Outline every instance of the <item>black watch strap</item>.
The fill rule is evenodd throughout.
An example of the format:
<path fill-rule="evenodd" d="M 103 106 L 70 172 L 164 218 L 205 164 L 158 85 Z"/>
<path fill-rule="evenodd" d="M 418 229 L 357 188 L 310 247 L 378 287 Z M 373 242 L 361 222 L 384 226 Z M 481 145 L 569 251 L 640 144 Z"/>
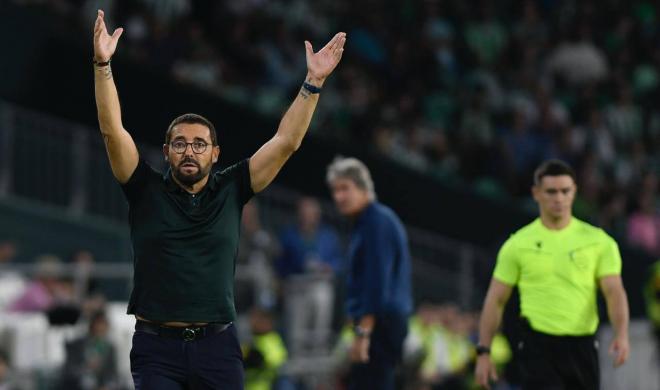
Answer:
<path fill-rule="evenodd" d="M 322 88 L 318 87 L 315 86 L 305 81 L 303 84 L 302 88 L 303 88 L 312 94 L 317 94 L 321 92 Z"/>
<path fill-rule="evenodd" d="M 476 354 L 479 356 L 485 354 L 490 354 L 491 351 L 489 347 L 484 346 L 480 345 L 477 345 L 476 348 Z"/>
<path fill-rule="evenodd" d="M 105 62 L 100 62 L 93 58 L 93 64 L 97 67 L 102 67 L 110 65 L 111 61 L 112 60 L 109 60 Z"/>

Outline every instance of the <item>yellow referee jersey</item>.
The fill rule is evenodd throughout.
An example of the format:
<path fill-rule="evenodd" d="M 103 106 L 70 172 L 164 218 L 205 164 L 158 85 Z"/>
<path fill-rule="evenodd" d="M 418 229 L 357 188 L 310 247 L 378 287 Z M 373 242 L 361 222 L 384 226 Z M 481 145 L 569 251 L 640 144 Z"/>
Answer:
<path fill-rule="evenodd" d="M 504 244 L 499 252 L 493 277 L 499 281 L 512 286 L 517 285 L 519 290 L 521 305 L 521 315 L 529 320 L 531 326 L 534 330 L 553 335 L 568 335 L 577 336 L 594 334 L 598 325 L 597 300 L 598 279 L 608 275 L 619 275 L 621 271 L 621 257 L 616 242 L 602 230 L 573 217 L 568 226 L 561 230 L 549 230 L 538 218 L 512 235 Z"/>

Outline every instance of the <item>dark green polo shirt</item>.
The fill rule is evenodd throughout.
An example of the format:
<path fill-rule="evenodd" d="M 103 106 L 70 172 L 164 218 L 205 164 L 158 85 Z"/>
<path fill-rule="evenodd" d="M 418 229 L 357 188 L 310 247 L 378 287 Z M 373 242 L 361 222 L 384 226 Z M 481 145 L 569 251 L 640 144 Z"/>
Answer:
<path fill-rule="evenodd" d="M 235 264 L 239 239 L 240 223 L 243 205 L 254 195 L 251 186 L 248 160 L 242 161 L 222 171 L 211 175 L 206 186 L 197 194 L 189 194 L 174 182 L 169 171 L 164 175 L 155 171 L 142 158 L 129 181 L 122 188 L 129 204 L 129 220 L 134 256 L 134 284 L 127 311 L 153 321 L 217 322 L 229 322 L 234 320 L 236 315 L 233 296 Z"/>

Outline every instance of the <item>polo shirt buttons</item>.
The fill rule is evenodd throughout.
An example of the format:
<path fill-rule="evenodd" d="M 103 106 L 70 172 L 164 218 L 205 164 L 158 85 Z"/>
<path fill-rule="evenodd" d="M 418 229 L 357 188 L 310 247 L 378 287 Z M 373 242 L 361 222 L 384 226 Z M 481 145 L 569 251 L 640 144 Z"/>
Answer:
<path fill-rule="evenodd" d="M 196 194 L 192 194 L 191 197 L 191 202 L 192 206 L 197 207 L 199 204 L 199 200 L 196 196 Z"/>

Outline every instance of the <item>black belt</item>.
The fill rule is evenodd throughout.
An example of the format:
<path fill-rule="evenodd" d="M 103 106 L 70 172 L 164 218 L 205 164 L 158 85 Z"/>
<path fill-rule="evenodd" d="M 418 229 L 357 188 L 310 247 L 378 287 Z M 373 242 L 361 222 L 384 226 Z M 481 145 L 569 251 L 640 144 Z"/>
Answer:
<path fill-rule="evenodd" d="M 171 327 L 160 325 L 160 324 L 137 320 L 134 330 L 165 337 L 189 341 L 197 340 L 211 335 L 223 332 L 230 327 L 233 323 L 210 323 L 206 325 L 202 325 L 185 327 Z"/>

